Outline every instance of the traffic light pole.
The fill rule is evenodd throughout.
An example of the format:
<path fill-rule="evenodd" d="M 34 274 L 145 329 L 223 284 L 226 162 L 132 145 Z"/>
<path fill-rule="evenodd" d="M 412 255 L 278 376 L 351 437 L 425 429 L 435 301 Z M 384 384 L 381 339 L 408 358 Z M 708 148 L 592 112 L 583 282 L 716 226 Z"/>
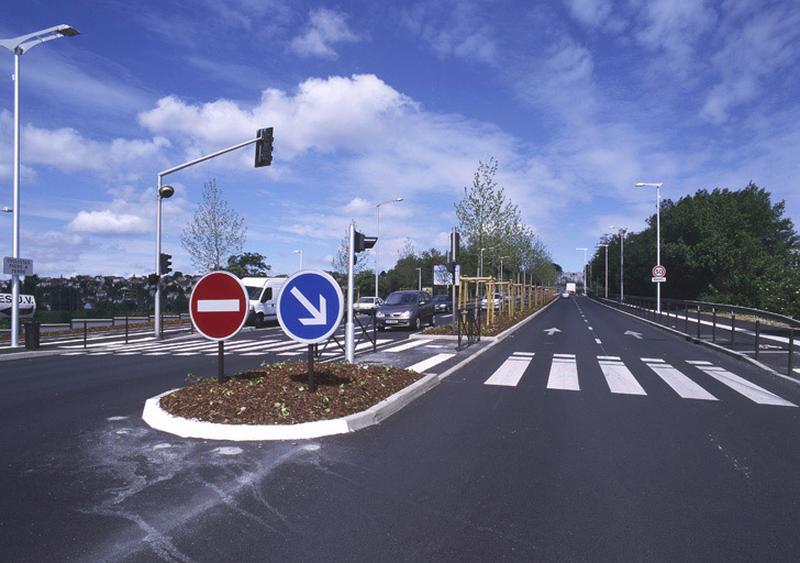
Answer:
<path fill-rule="evenodd" d="M 345 350 L 346 361 L 349 363 L 354 363 L 354 321 L 353 317 L 354 279 L 353 267 L 355 254 L 354 250 L 355 242 L 355 227 L 351 221 L 348 231 L 348 275 L 346 305 Z"/>
<path fill-rule="evenodd" d="M 161 250 L 162 226 L 162 201 L 161 190 L 164 177 L 184 169 L 258 142 L 262 140 L 260 136 L 255 138 L 220 150 L 205 156 L 189 161 L 183 163 L 158 173 L 157 178 L 157 207 L 156 230 L 156 244 L 155 263 L 156 273 L 159 277 L 155 290 L 154 323 L 154 335 L 157 339 L 162 337 L 161 328 L 161 266 L 160 262 Z"/>

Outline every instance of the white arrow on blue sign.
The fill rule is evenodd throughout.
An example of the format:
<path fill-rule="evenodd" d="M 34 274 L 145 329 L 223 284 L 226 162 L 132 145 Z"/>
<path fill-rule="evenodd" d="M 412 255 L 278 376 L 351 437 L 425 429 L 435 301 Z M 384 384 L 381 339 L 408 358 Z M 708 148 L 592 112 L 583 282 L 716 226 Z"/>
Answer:
<path fill-rule="evenodd" d="M 327 272 L 312 270 L 305 270 L 290 276 L 282 287 L 277 302 L 277 318 L 285 334 L 296 341 L 308 344 L 314 344 L 328 339 L 338 328 L 344 312 L 344 301 L 342 292 L 337 282 Z"/>

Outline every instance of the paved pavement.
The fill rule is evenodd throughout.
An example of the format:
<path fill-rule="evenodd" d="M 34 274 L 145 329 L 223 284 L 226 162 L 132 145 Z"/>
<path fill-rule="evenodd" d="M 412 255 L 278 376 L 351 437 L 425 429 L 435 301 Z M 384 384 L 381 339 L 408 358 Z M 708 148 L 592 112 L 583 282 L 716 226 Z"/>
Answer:
<path fill-rule="evenodd" d="M 795 530 L 800 517 L 800 449 L 796 437 L 800 419 L 800 386 L 581 298 L 562 299 L 510 337 L 494 345 L 420 399 L 377 426 L 353 434 L 308 441 L 249 444 L 184 440 L 148 429 L 137 416 L 143 399 L 181 381 L 165 369 L 177 362 L 183 370 L 209 361 L 202 356 L 120 356 L 48 358 L 2 365 L 7 385 L 0 399 L 4 461 L 0 543 L 8 560 L 208 561 L 317 560 L 495 561 L 566 560 L 797 560 L 800 540 Z M 420 362 L 445 352 L 428 343 L 392 353 L 387 343 L 384 354 L 428 354 Z M 254 361 L 240 354 L 231 358 L 234 365 Z"/>

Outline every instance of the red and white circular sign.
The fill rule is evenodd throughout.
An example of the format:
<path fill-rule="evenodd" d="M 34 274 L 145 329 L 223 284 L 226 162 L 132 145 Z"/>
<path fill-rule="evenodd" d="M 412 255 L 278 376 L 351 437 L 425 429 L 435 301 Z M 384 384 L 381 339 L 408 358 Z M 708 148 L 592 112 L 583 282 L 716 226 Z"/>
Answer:
<path fill-rule="evenodd" d="M 662 265 L 655 265 L 652 270 L 652 276 L 655 277 L 666 277 L 667 272 L 666 268 Z"/>
<path fill-rule="evenodd" d="M 239 332 L 246 320 L 249 308 L 249 302 L 246 290 L 240 279 L 228 272 L 222 271 L 216 271 L 205 275 L 197 282 L 192 291 L 190 299 L 190 314 L 192 323 L 198 332 L 209 339 L 218 341 L 227 339 Z"/>

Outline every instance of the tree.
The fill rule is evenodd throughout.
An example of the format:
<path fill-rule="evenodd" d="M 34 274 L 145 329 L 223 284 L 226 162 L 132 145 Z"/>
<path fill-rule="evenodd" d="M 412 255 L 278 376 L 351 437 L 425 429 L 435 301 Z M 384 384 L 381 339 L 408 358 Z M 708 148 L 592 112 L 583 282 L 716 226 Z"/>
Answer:
<path fill-rule="evenodd" d="M 259 253 L 254 253 L 244 252 L 246 253 L 232 255 L 228 257 L 226 270 L 241 278 L 248 277 L 263 277 L 268 276 L 272 267 L 265 262 L 266 258 Z"/>
<path fill-rule="evenodd" d="M 340 243 L 336 255 L 332 258 L 331 263 L 333 270 L 346 278 L 348 271 L 349 241 L 349 226 L 343 238 Z M 354 276 L 366 270 L 367 268 L 367 252 L 354 253 Z"/>
<path fill-rule="evenodd" d="M 202 198 L 190 223 L 184 227 L 181 238 L 181 244 L 189 254 L 194 265 L 200 270 L 219 269 L 229 255 L 240 253 L 246 237 L 246 229 L 243 218 L 234 211 L 222 197 L 222 190 L 217 185 L 215 179 L 205 183 Z"/>

